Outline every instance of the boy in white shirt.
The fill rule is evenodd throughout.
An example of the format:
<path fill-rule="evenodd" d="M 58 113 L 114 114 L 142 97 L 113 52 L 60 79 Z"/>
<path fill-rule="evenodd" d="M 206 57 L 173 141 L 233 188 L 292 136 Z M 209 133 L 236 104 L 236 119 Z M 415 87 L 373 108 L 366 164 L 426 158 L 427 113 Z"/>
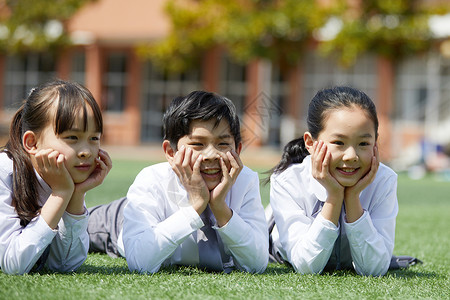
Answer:
<path fill-rule="evenodd" d="M 244 166 L 239 157 L 242 146 L 239 120 L 234 106 L 230 100 L 217 94 L 200 91 L 195 91 L 186 96 L 173 99 L 163 118 L 164 139 L 162 146 L 168 161 L 145 168 L 139 173 L 129 190 L 126 198 L 91 209 L 91 217 L 88 229 L 91 239 L 91 251 L 106 252 L 112 256 L 125 256 L 130 270 L 146 273 L 156 273 L 161 266 L 178 265 L 196 266 L 211 271 L 230 271 L 236 268 L 243 271 L 261 273 L 265 270 L 268 262 L 268 230 L 259 191 L 259 181 L 257 173 Z M 123 208 L 123 230 L 121 223 L 121 208 Z"/>

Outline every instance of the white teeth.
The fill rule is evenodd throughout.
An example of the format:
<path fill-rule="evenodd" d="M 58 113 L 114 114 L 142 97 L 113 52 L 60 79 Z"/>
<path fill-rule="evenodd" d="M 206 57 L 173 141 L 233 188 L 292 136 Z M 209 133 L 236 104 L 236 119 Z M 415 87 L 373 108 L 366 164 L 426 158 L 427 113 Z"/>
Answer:
<path fill-rule="evenodd" d="M 347 173 L 350 173 L 355 171 L 357 169 L 353 169 L 343 168 L 341 170 Z"/>
<path fill-rule="evenodd" d="M 208 174 L 215 174 L 219 172 L 218 170 L 212 169 L 207 169 L 209 170 L 204 170 L 201 172 Z"/>

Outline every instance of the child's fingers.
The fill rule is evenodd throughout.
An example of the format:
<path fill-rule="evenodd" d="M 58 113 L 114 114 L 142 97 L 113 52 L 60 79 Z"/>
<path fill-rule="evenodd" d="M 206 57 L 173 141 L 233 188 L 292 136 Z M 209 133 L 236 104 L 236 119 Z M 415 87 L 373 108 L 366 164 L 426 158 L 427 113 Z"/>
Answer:
<path fill-rule="evenodd" d="M 225 180 L 229 180 L 230 178 L 230 176 L 228 168 L 225 162 L 225 161 L 221 155 L 219 159 L 221 167 L 223 176 L 224 179 L 225 177 Z"/>
<path fill-rule="evenodd" d="M 65 158 L 66 157 L 62 154 L 58 154 L 58 155 L 56 159 L 56 164 L 58 168 L 62 168 L 66 166 L 64 164 Z"/>
<path fill-rule="evenodd" d="M 203 156 L 200 154 L 195 161 L 193 167 L 193 174 L 197 174 L 200 175 L 200 169 L 201 163 L 203 159 Z"/>
<path fill-rule="evenodd" d="M 181 165 L 183 161 L 185 153 L 185 149 L 184 145 L 175 153 L 173 161 L 175 165 Z"/>
<path fill-rule="evenodd" d="M 327 147 L 323 141 L 317 142 L 317 143 L 315 147 L 313 146 L 314 152 L 313 150 L 313 155 L 312 157 L 315 171 L 318 173 L 322 173 L 323 171 L 324 165 L 323 167 L 324 160 L 326 157 L 327 151 Z"/>
<path fill-rule="evenodd" d="M 171 163 L 172 168 L 179 178 L 181 178 L 181 165 L 184 158 L 185 149 L 184 144 L 175 154 L 172 161 L 169 161 L 170 165 Z"/>
<path fill-rule="evenodd" d="M 48 168 L 50 164 L 48 158 L 49 154 L 54 151 L 51 149 L 46 149 L 38 151 L 35 155 L 35 158 L 39 168 Z"/>
<path fill-rule="evenodd" d="M 99 159 L 103 162 L 104 162 L 106 167 L 110 169 L 112 168 L 112 160 L 107 152 L 101 149 L 99 149 Z"/>
<path fill-rule="evenodd" d="M 237 164 L 237 167 L 241 168 L 242 166 L 243 168 L 243 164 L 239 156 L 236 151 L 232 149 L 231 151 L 227 152 L 227 155 L 231 155 L 231 157 L 229 157 L 231 164 L 232 162 L 232 165 L 234 160 Z"/>
<path fill-rule="evenodd" d="M 378 146 L 379 145 L 375 144 L 374 149 L 374 155 L 376 159 L 376 160 L 378 164 L 380 160 L 379 157 L 379 153 Z"/>
<path fill-rule="evenodd" d="M 243 167 L 243 164 L 240 158 L 234 150 L 231 151 L 233 152 L 227 152 L 227 155 L 230 162 L 231 166 L 230 174 L 231 178 L 236 179 Z"/>
<path fill-rule="evenodd" d="M 185 152 L 184 158 L 182 162 L 182 170 L 189 178 L 192 174 L 192 171 L 191 164 L 193 152 L 191 148 L 187 148 Z"/>
<path fill-rule="evenodd" d="M 324 155 L 324 158 L 322 164 L 322 169 L 324 172 L 329 173 L 329 167 L 331 160 L 331 153 L 327 151 L 326 151 Z M 324 148 L 327 149 L 325 144 Z"/>

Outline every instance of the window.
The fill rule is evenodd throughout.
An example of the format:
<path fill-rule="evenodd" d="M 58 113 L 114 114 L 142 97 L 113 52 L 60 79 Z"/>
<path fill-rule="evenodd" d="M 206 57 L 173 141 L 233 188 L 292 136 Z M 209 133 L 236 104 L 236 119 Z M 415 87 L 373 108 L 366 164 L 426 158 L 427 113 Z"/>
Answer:
<path fill-rule="evenodd" d="M 237 63 L 232 61 L 227 55 L 223 55 L 219 72 L 220 72 L 219 93 L 229 99 L 235 104 L 238 114 L 242 116 L 245 104 L 247 91 L 246 75 L 246 66 Z"/>
<path fill-rule="evenodd" d="M 7 109 L 15 110 L 20 106 L 22 102 L 28 95 L 31 89 L 55 77 L 55 60 L 53 56 L 49 54 L 41 54 L 31 53 L 21 56 L 10 56 L 6 57 L 6 63 L 4 81 L 4 108 Z"/>
<path fill-rule="evenodd" d="M 72 57 L 71 68 L 71 72 L 70 77 L 71 75 L 71 80 L 79 83 L 84 85 L 85 83 L 85 53 L 80 51 L 78 51 L 73 53 Z"/>
<path fill-rule="evenodd" d="M 120 112 L 124 110 L 125 102 L 126 89 L 127 75 L 127 66 L 126 62 L 127 58 L 125 53 L 110 53 L 107 57 L 106 67 L 106 71 L 104 77 L 104 94 L 103 96 L 104 106 L 107 111 Z"/>
<path fill-rule="evenodd" d="M 303 114 L 302 118 L 306 118 L 309 102 L 318 91 L 322 89 L 338 85 L 347 85 L 359 89 L 364 92 L 376 103 L 375 93 L 378 85 L 376 70 L 376 60 L 374 56 L 366 55 L 357 60 L 355 64 L 347 69 L 342 68 L 333 59 L 320 56 L 317 52 L 307 54 L 304 60 L 304 92 L 303 96 L 304 102 L 301 109 Z"/>
<path fill-rule="evenodd" d="M 170 74 L 164 73 L 154 67 L 150 62 L 146 62 L 143 68 L 143 79 L 142 94 L 141 109 L 142 117 L 141 140 L 144 142 L 161 142 L 162 136 L 162 120 L 163 114 L 170 103 L 175 97 L 186 95 L 192 91 L 201 89 L 200 73 L 199 70 L 193 70 L 180 74 Z"/>

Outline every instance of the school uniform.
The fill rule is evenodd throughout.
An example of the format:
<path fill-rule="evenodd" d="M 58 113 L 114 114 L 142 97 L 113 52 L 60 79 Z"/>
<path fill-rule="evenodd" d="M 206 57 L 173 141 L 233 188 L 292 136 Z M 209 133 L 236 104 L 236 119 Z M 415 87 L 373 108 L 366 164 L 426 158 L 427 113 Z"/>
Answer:
<path fill-rule="evenodd" d="M 129 190 L 127 196 L 128 201 L 123 210 L 124 221 L 122 233 L 119 238 L 119 245 L 123 241 L 124 251 L 130 271 L 155 273 L 163 266 L 176 265 L 196 266 L 213 271 L 226 272 L 235 269 L 251 272 L 260 273 L 264 271 L 268 263 L 268 230 L 263 207 L 261 203 L 259 189 L 259 181 L 257 173 L 244 166 L 236 181 L 226 196 L 226 203 L 232 209 L 233 215 L 227 224 L 219 228 L 213 215 L 208 207 L 200 217 L 189 202 L 187 192 L 168 162 L 146 167 L 138 175 Z"/>
<path fill-rule="evenodd" d="M 12 204 L 13 162 L 8 157 L 6 153 L 0 153 L 0 267 L 3 272 L 10 274 L 26 274 L 34 268 L 40 269 L 45 265 L 51 270 L 63 272 L 74 271 L 86 260 L 89 242 L 87 232 L 88 214 L 80 215 L 74 215 L 64 212 L 56 230 L 52 230 L 40 215 L 31 220 L 31 222 L 24 227 L 20 225 L 20 220 Z M 42 207 L 53 191 L 36 172 L 40 186 L 38 202 Z"/>
<path fill-rule="evenodd" d="M 320 273 L 325 269 L 345 269 L 354 268 L 358 274 L 378 276 L 386 273 L 389 267 L 394 246 L 395 234 L 395 220 L 398 212 L 397 191 L 397 175 L 393 170 L 381 163 L 373 182 L 360 193 L 360 200 L 364 213 L 358 220 L 352 223 L 346 223 L 345 210 L 343 206 L 338 226 L 322 217 L 320 213 L 327 196 L 327 190 L 312 176 L 311 165 L 311 157 L 307 156 L 302 163 L 289 166 L 284 172 L 271 175 L 270 203 L 276 224 L 272 236 L 274 249 L 300 273 L 304 274 L 315 273 Z"/>

